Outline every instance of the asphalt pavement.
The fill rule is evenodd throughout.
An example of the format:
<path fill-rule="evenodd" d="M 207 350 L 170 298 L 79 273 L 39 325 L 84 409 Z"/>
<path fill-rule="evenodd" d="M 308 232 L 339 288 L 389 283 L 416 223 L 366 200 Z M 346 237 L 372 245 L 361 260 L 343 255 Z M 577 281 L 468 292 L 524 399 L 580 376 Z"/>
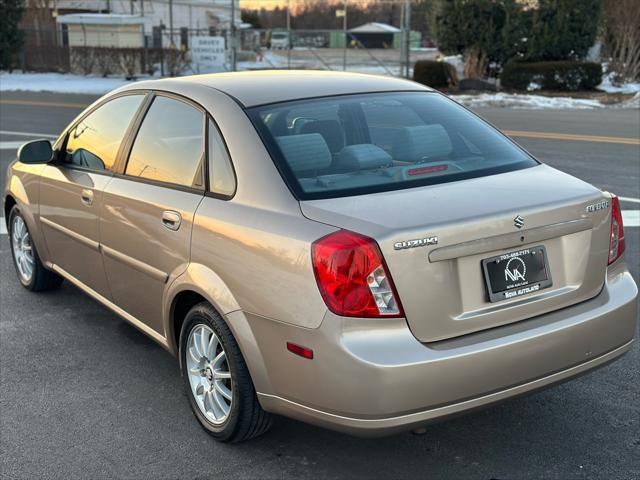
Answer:
<path fill-rule="evenodd" d="M 426 435 L 403 434 L 375 440 L 358 439 L 278 417 L 270 433 L 241 445 L 219 445 L 204 432 L 192 417 L 175 360 L 147 337 L 67 283 L 55 292 L 33 295 L 19 286 L 11 262 L 7 235 L 0 235 L 0 477 L 5 478 L 382 478 L 565 479 L 640 478 L 640 348 L 637 343 L 622 360 L 560 386 L 428 427 Z M 623 208 L 629 212 L 640 208 L 640 144 L 634 143 L 518 137 L 517 141 L 542 161 L 624 197 Z M 0 181 L 4 184 L 6 166 L 15 153 L 12 145 L 35 138 L 27 133 L 54 136 L 95 97 L 85 95 L 2 93 L 0 100 Z M 609 108 L 600 110 L 545 111 L 479 108 L 478 113 L 505 130 L 633 139 L 640 138 L 640 111 Z M 637 282 L 640 274 L 640 228 L 631 226 L 626 229 L 628 263 Z"/>

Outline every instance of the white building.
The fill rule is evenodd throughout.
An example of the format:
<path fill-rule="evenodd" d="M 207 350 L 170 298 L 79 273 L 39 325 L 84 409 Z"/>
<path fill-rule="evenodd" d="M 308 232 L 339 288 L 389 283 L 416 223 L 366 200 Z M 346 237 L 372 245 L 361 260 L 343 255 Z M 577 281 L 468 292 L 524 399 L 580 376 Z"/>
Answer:
<path fill-rule="evenodd" d="M 215 34 L 230 27 L 233 15 L 237 29 L 241 25 L 240 0 L 55 0 L 55 10 L 61 14 L 78 13 L 109 13 L 119 15 L 135 15 L 144 18 L 144 34 L 148 46 L 158 47 L 161 36 L 163 46 L 167 46 L 171 43 L 170 29 L 173 28 L 172 36 L 174 44 L 179 46 L 188 41 L 188 37 L 198 34 L 203 35 Z"/>
<path fill-rule="evenodd" d="M 113 14 L 82 13 L 57 16 L 57 23 L 67 27 L 67 40 L 69 47 L 104 47 L 127 48 L 144 48 L 144 38 L 143 34 L 144 22 L 142 17 L 129 15 Z"/>

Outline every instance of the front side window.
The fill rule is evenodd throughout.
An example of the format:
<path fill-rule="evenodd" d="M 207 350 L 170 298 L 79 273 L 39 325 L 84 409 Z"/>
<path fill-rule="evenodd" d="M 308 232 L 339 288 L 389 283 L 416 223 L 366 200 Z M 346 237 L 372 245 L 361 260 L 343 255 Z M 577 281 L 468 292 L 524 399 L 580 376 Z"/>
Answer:
<path fill-rule="evenodd" d="M 204 150 L 204 114 L 200 111 L 184 102 L 159 95 L 153 101 L 140 127 L 130 153 L 125 172 L 126 175 L 187 187 L 202 189 L 204 185 L 202 162 Z"/>
<path fill-rule="evenodd" d="M 249 114 L 284 178 L 299 199 L 329 198 L 400 189 L 477 177 L 535 166 L 537 162 L 494 129 L 461 106 L 439 94 L 426 92 L 391 92 L 384 93 L 353 95 L 281 103 L 250 109 Z"/>
<path fill-rule="evenodd" d="M 144 95 L 127 95 L 112 100 L 99 107 L 93 112 L 79 122 L 70 132 L 67 139 L 65 153 L 62 163 L 99 171 L 112 170 L 122 140 L 130 123 L 144 99 Z"/>

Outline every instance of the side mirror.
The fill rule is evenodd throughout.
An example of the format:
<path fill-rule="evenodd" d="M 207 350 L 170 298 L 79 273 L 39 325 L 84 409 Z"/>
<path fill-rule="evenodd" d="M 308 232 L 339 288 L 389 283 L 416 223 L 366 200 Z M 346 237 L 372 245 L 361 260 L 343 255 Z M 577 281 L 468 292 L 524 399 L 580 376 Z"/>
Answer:
<path fill-rule="evenodd" d="M 36 140 L 23 144 L 18 150 L 17 157 L 20 162 L 28 164 L 43 164 L 51 161 L 53 154 L 51 142 L 48 140 Z"/>

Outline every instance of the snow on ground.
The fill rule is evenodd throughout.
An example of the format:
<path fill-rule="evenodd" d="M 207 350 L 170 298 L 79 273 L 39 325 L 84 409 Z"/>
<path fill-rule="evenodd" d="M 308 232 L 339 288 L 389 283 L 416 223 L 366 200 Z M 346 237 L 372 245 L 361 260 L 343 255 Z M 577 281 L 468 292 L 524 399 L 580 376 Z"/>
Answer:
<path fill-rule="evenodd" d="M 103 77 L 53 73 L 12 73 L 0 72 L 0 91 L 10 91 L 14 90 L 29 91 L 51 91 L 65 93 L 102 94 L 126 84 L 130 82 L 121 77 Z"/>
<path fill-rule="evenodd" d="M 25 91 L 49 91 L 67 93 L 102 94 L 131 82 L 119 77 L 104 77 L 51 73 L 12 73 L 0 72 L 0 91 L 20 90 Z M 455 100 L 467 106 L 474 107 L 499 107 L 545 109 L 584 109 L 603 108 L 603 104 L 596 100 L 571 98 L 567 97 L 551 97 L 529 94 L 485 93 L 477 95 L 451 95 Z M 267 55 L 263 62 L 239 62 L 240 69 L 279 68 L 286 67 L 286 57 Z M 350 65 L 348 70 L 365 73 L 388 74 L 384 67 L 376 65 L 363 65 L 359 67 Z M 610 105 L 617 108 L 640 108 L 640 88 L 638 93 L 632 98 L 622 103 Z M 388 67 L 396 75 L 398 68 Z"/>
<path fill-rule="evenodd" d="M 476 95 L 453 95 L 450 97 L 468 107 L 502 107 L 519 108 L 542 109 L 586 109 L 601 108 L 605 105 L 596 100 L 584 99 L 578 99 L 566 97 L 551 97 L 536 95 L 527 95 L 500 93 L 487 93 Z"/>
<path fill-rule="evenodd" d="M 258 61 L 257 57 L 255 61 L 242 61 L 238 62 L 238 69 L 243 70 L 250 70 L 274 68 L 287 68 L 287 59 L 286 55 L 276 54 L 270 51 L 263 51 L 262 61 Z"/>
<path fill-rule="evenodd" d="M 612 107 L 621 108 L 629 108 L 640 109 L 640 92 L 637 92 L 632 98 L 617 104 L 612 105 Z"/>
<path fill-rule="evenodd" d="M 337 64 L 334 58 L 330 58 L 326 56 L 313 56 L 312 49 L 298 47 L 293 50 L 307 52 L 310 54 L 302 58 L 293 56 L 289 60 L 283 51 L 265 51 L 261 61 L 257 58 L 253 61 L 244 61 L 238 62 L 238 70 L 253 70 L 286 68 L 290 65 L 291 69 L 312 69 L 342 71 L 342 59 Z M 384 64 L 383 62 L 377 63 L 370 58 L 366 64 L 361 64 L 348 59 L 347 68 L 349 72 L 374 74 L 383 75 L 399 75 L 400 71 L 399 65 Z"/>
<path fill-rule="evenodd" d="M 636 93 L 640 92 L 640 82 L 631 83 L 627 83 L 620 85 L 615 85 L 612 80 L 614 73 L 610 73 L 602 76 L 602 83 L 596 87 L 599 90 L 604 91 L 608 93 Z"/>

